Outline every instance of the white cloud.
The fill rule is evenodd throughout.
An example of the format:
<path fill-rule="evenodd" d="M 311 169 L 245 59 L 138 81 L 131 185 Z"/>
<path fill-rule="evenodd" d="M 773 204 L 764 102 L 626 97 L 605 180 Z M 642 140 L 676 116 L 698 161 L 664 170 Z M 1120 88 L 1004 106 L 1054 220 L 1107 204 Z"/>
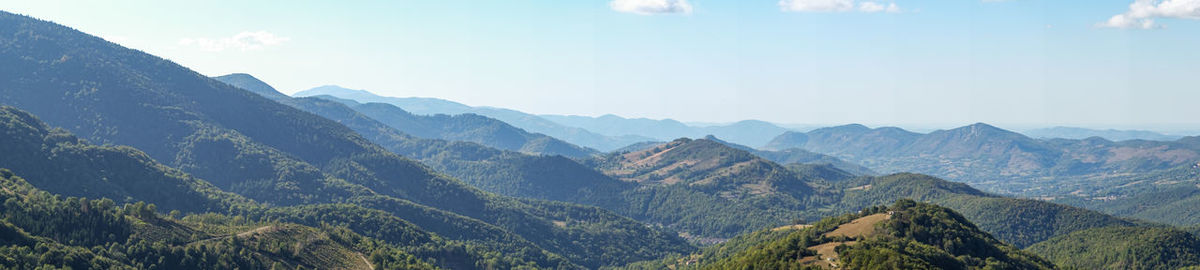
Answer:
<path fill-rule="evenodd" d="M 1200 19 L 1200 0 L 1136 0 L 1130 6 L 1129 10 L 1124 13 L 1113 16 L 1108 20 L 1097 25 L 1101 27 L 1122 28 L 1147 29 L 1163 28 L 1163 26 L 1155 22 L 1155 18 L 1169 18 Z"/>
<path fill-rule="evenodd" d="M 779 3 L 781 10 L 789 12 L 844 12 L 855 11 L 871 13 L 881 12 L 896 13 L 901 12 L 901 8 L 894 3 L 885 3 L 873 1 L 841 0 L 780 0 Z"/>
<path fill-rule="evenodd" d="M 865 12 L 879 12 L 884 10 L 885 6 L 881 4 L 874 2 L 864 2 L 859 5 L 859 10 Z"/>
<path fill-rule="evenodd" d="M 692 6 L 685 0 L 613 0 L 610 4 L 611 8 L 616 11 L 643 15 L 666 14 L 688 14 L 692 12 Z"/>
<path fill-rule="evenodd" d="M 260 50 L 266 47 L 279 45 L 291 39 L 286 37 L 281 37 L 266 31 L 259 31 L 255 32 L 245 31 L 229 37 L 219 38 L 215 39 L 203 38 L 181 38 L 177 44 L 189 47 L 196 47 L 204 51 L 218 52 L 230 49 L 234 49 L 242 51 L 247 51 Z"/>

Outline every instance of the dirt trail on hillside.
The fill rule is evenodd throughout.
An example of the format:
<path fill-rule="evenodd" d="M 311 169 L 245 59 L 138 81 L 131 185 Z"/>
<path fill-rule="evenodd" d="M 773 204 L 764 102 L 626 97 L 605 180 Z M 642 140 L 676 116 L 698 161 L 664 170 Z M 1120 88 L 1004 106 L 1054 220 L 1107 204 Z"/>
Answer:
<path fill-rule="evenodd" d="M 276 227 L 268 225 L 269 226 L 264 226 L 251 230 L 243 232 L 236 234 L 237 237 L 241 237 L 243 238 L 251 236 L 260 233 L 264 233 L 270 230 L 276 229 Z M 234 236 L 235 235 L 224 235 L 222 236 L 217 236 L 198 240 L 190 242 L 189 244 L 204 242 L 209 241 L 219 240 L 227 238 Z"/>
<path fill-rule="evenodd" d="M 891 218 L 891 214 L 881 213 L 866 216 L 838 226 L 835 230 L 825 233 L 824 236 L 829 237 L 846 237 L 855 239 L 861 239 L 874 233 L 878 223 Z M 817 256 L 809 256 L 800 258 L 800 262 L 807 265 L 816 265 L 826 269 L 841 269 L 837 263 L 839 258 L 835 247 L 843 245 L 853 245 L 858 242 L 855 240 L 850 241 L 833 241 L 809 247 L 807 248 L 817 252 Z M 787 228 L 785 227 L 775 229 Z"/>

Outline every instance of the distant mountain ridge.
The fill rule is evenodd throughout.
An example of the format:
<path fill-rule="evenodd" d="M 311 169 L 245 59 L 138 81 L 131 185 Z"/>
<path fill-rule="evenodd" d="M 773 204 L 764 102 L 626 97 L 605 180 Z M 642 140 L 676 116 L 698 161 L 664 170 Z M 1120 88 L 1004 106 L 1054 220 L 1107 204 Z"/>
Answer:
<path fill-rule="evenodd" d="M 1143 130 L 1125 130 L 1107 129 L 1103 130 L 1073 127 L 1064 127 L 1055 127 L 1035 129 L 1020 132 L 1033 138 L 1046 139 L 1060 138 L 1065 139 L 1085 139 L 1093 137 L 1098 137 L 1113 141 L 1142 140 L 1165 141 L 1172 141 L 1180 139 L 1185 136 L 1169 135 L 1156 132 Z"/>
<path fill-rule="evenodd" d="M 1063 139 L 1041 140 L 981 123 L 953 129 L 936 131 L 926 134 L 916 133 L 893 127 L 870 128 L 860 125 L 849 125 L 817 129 L 806 133 L 788 132 L 769 142 L 766 149 L 799 148 L 840 158 L 883 172 L 908 171 L 929 174 L 956 180 L 988 185 L 988 189 L 1016 191 L 1028 188 L 1032 179 L 1053 176 L 1059 179 L 1087 177 L 1100 177 L 1108 174 L 1146 172 L 1171 168 L 1200 161 L 1200 143 L 1189 137 L 1167 142 L 1149 141 L 1132 141 L 1114 142 L 1097 138 L 1078 140 Z"/>
<path fill-rule="evenodd" d="M 456 102 L 433 98 L 400 98 L 379 96 L 368 91 L 348 89 L 336 86 L 321 86 L 293 94 L 299 97 L 326 95 L 365 103 L 374 102 L 391 104 L 418 115 L 446 114 L 453 115 L 471 113 L 492 117 L 529 131 L 546 134 L 579 145 L 594 148 L 606 152 L 645 141 L 668 141 L 683 137 L 696 138 L 712 135 L 740 144 L 755 147 L 762 146 L 778 135 L 789 130 L 771 123 L 755 120 L 747 120 L 725 125 L 693 126 L 671 119 L 656 120 L 641 118 L 630 119 L 612 115 L 596 117 L 560 115 L 534 115 L 507 109 L 487 107 L 472 107 Z"/>
<path fill-rule="evenodd" d="M 473 142 L 505 150 L 541 155 L 561 155 L 574 158 L 581 158 L 599 154 L 594 150 L 581 147 L 541 134 L 530 133 L 498 120 L 471 113 L 466 113 L 452 116 L 443 114 L 429 115 L 415 115 L 393 105 L 382 103 L 359 103 L 352 100 L 320 95 L 315 97 L 343 103 L 366 115 L 405 133 L 423 138 Z M 248 74 L 230 74 L 213 78 L 276 100 L 290 98 L 272 87 Z"/>
<path fill-rule="evenodd" d="M 777 151 L 765 150 L 761 150 L 746 146 L 724 141 L 712 135 L 708 135 L 703 139 L 717 142 L 733 148 L 743 150 L 776 163 L 783 165 L 800 164 L 824 164 L 852 174 L 858 176 L 864 176 L 875 175 L 876 173 L 868 168 L 830 156 L 809 151 L 797 148 L 791 148 Z"/>
<path fill-rule="evenodd" d="M 790 130 L 771 123 L 755 120 L 746 120 L 724 125 L 693 126 L 671 119 L 656 120 L 643 118 L 625 118 L 609 114 L 597 117 L 552 115 L 539 115 L 542 117 L 563 125 L 582 128 L 601 134 L 610 136 L 633 135 L 649 137 L 663 141 L 667 141 L 682 137 L 699 138 L 709 135 L 713 135 L 735 143 L 755 147 L 763 146 L 776 136 Z"/>
<path fill-rule="evenodd" d="M 545 134 L 577 145 L 596 149 L 602 151 L 608 151 L 636 143 L 655 140 L 651 138 L 638 136 L 607 136 L 594 133 L 585 129 L 565 126 L 534 115 L 512 110 L 488 107 L 472 107 L 460 103 L 434 98 L 400 98 L 379 96 L 364 90 L 355 90 L 329 85 L 297 92 L 292 96 L 305 97 L 326 95 L 344 99 L 353 100 L 362 103 L 384 103 L 394 105 L 406 111 L 419 115 L 434 115 L 439 114 L 456 115 L 470 113 L 481 115 L 497 119 L 530 132 Z"/>

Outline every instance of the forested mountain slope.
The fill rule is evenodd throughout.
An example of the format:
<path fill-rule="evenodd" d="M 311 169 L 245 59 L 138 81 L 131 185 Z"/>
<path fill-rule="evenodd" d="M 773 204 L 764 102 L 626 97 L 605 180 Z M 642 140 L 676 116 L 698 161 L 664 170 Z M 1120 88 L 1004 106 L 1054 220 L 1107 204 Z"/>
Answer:
<path fill-rule="evenodd" d="M 349 204 L 320 204 L 284 207 L 267 207 L 235 194 L 221 191 L 207 182 L 157 163 L 135 148 L 123 146 L 97 146 L 89 144 L 60 129 L 49 129 L 34 116 L 10 107 L 0 107 L 0 134 L 5 135 L 0 142 L 4 155 L 0 155 L 0 166 L 31 174 L 29 181 L 34 187 L 44 187 L 59 194 L 107 199 L 116 198 L 116 203 L 146 202 L 158 205 L 156 211 L 189 214 L 204 214 L 208 212 L 232 216 L 226 220 L 290 222 L 314 227 L 331 226 L 345 227 L 380 240 L 439 266 L 453 268 L 497 267 L 536 264 L 530 260 L 565 263 L 565 259 L 556 255 L 532 252 L 536 245 L 500 228 L 464 217 L 410 204 L 406 208 L 388 208 L 397 212 L 390 213 Z M 426 226 L 429 232 L 397 216 L 401 216 Z M 465 241 L 445 240 L 434 232 Z"/>
<path fill-rule="evenodd" d="M 860 209 L 904 198 L 941 205 L 961 213 L 981 229 L 990 233 L 997 238 L 1020 247 L 1025 247 L 1053 237 L 1085 229 L 1115 225 L 1132 226 L 1140 223 L 1085 209 L 1036 200 L 1010 198 L 989 194 L 975 189 L 965 184 L 952 182 L 925 175 L 913 174 L 896 174 L 887 176 L 859 178 L 837 183 L 836 188 L 841 189 L 841 199 L 838 205 L 832 208 L 844 212 Z"/>
<path fill-rule="evenodd" d="M 1157 227 L 1132 227 L 1114 226 L 1080 231 L 1048 240 L 1029 247 L 1028 251 L 1045 257 L 1063 268 L 1082 269 L 1178 269 L 1185 266 L 1200 266 L 1200 239 L 1191 233 L 1173 228 Z"/>
<path fill-rule="evenodd" d="M 645 241 L 665 244 L 653 247 L 612 247 L 581 240 L 587 238 L 620 239 L 603 227 L 637 231 L 639 236 L 655 234 L 636 222 L 592 208 L 517 200 L 486 193 L 439 174 L 418 163 L 386 151 L 342 125 L 209 78 L 165 60 L 133 50 L 54 24 L 4 12 L 0 17 L 0 79 L 0 102 L 30 111 L 52 125 L 61 126 L 92 142 L 129 145 L 140 149 L 154 159 L 208 181 L 218 187 L 270 205 L 307 205 L 317 203 L 346 202 L 380 210 L 410 219 L 424 228 L 470 224 L 488 224 L 530 240 L 546 250 L 534 260 L 546 267 L 561 266 L 549 254 L 559 253 L 581 265 L 592 266 L 654 256 L 654 252 L 682 249 L 678 244 L 668 249 L 670 238 L 642 237 Z M 580 221 L 556 227 L 554 221 L 568 219 Z M 619 244 L 646 243 L 630 239 Z"/>
<path fill-rule="evenodd" d="M 140 151 L 129 147 L 91 145 L 63 130 L 48 127 L 34 116 L 11 107 L 0 106 L 0 156 L 0 168 L 6 168 L 24 176 L 39 188 L 58 194 L 80 197 L 115 199 L 118 203 L 132 203 L 138 201 L 147 201 L 169 210 L 178 210 L 187 213 L 220 212 L 236 212 L 250 210 L 245 208 L 253 208 L 253 202 L 240 196 L 222 191 L 205 181 L 158 163 Z"/>
<path fill-rule="evenodd" d="M 0 211 L 0 267 L 16 269 L 33 269 L 39 267 L 85 269 L 266 269 L 270 268 L 363 269 L 384 268 L 431 269 L 435 267 L 412 255 L 383 242 L 363 237 L 347 230 L 331 227 L 316 228 L 284 223 L 260 223 L 213 214 L 185 217 L 181 219 L 155 214 L 155 205 L 139 202 L 120 205 L 110 199 L 65 198 L 37 189 L 6 169 L 0 169 L 0 199 L 5 201 Z"/>

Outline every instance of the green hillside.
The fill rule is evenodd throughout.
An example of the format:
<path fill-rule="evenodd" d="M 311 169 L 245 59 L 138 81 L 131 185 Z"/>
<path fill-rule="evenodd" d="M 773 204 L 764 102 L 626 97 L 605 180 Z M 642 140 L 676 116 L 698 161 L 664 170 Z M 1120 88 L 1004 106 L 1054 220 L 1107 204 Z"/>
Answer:
<path fill-rule="evenodd" d="M 1131 227 L 1115 226 L 1080 231 L 1050 239 L 1027 248 L 1031 252 L 1047 258 L 1063 268 L 1078 269 L 1178 269 L 1185 266 L 1200 266 L 1200 239 L 1191 233 L 1176 229 L 1161 227 Z"/>
<path fill-rule="evenodd" d="M 174 218 L 156 214 L 156 205 L 142 202 L 120 205 L 109 199 L 90 200 L 78 197 L 64 197 L 37 189 L 6 169 L 0 169 L 0 200 L 5 200 L 0 210 L 0 265 L 6 268 L 31 269 L 38 267 L 88 269 L 266 269 L 270 268 L 347 269 L 434 269 L 431 265 L 389 244 L 360 236 L 347 230 L 330 227 L 316 228 L 284 223 L 262 223 L 212 214 Z"/>
<path fill-rule="evenodd" d="M 659 269 L 663 268 L 686 269 L 942 269 L 1054 269 L 1053 265 L 1041 258 L 995 239 L 952 210 L 935 205 L 906 200 L 901 200 L 888 207 L 869 207 L 858 213 L 827 218 L 813 224 L 800 227 L 790 226 L 767 230 L 735 239 L 727 243 L 707 248 L 701 252 L 684 257 L 634 264 L 627 268 Z"/>
<path fill-rule="evenodd" d="M 200 213 L 210 211 L 241 220 L 266 220 L 288 222 L 314 227 L 331 226 L 343 227 L 388 243 L 428 261 L 456 264 L 439 266 L 462 269 L 490 266 L 513 266 L 530 264 L 532 260 L 542 260 L 559 264 L 569 264 L 564 257 L 539 251 L 534 244 L 501 228 L 480 221 L 395 199 L 375 198 L 386 203 L 377 206 L 390 212 L 361 207 L 370 203 L 358 201 L 360 205 L 350 204 L 318 204 L 301 206 L 271 207 L 259 204 L 235 194 L 220 191 L 203 180 L 194 178 L 153 161 L 136 149 L 122 146 L 95 146 L 76 139 L 61 129 L 48 129 L 33 116 L 10 107 L 0 107 L 0 133 L 15 139 L 0 141 L 0 147 L 7 155 L 0 155 L 0 167 L 9 166 L 36 175 L 28 179 L 33 186 L 59 190 L 68 195 L 110 199 L 102 196 L 116 196 L 118 203 L 135 203 L 137 198 L 159 205 L 156 209 L 161 212 Z M 422 228 L 411 222 L 441 225 Z M 113 162 L 133 159 L 138 162 Z M 637 251 L 638 247 L 622 247 Z M 453 237 L 447 240 L 442 235 Z"/>
<path fill-rule="evenodd" d="M 1138 223 L 1094 211 L 1081 208 L 1035 200 L 1010 198 L 993 195 L 979 191 L 965 184 L 952 182 L 925 175 L 913 174 L 896 174 L 887 176 L 859 178 L 841 183 L 843 198 L 835 209 L 850 211 L 904 198 L 941 205 L 960 213 L 982 229 L 1001 240 L 1019 247 L 1025 247 L 1050 238 L 1080 230 L 1116 225 L 1134 225 Z"/>

